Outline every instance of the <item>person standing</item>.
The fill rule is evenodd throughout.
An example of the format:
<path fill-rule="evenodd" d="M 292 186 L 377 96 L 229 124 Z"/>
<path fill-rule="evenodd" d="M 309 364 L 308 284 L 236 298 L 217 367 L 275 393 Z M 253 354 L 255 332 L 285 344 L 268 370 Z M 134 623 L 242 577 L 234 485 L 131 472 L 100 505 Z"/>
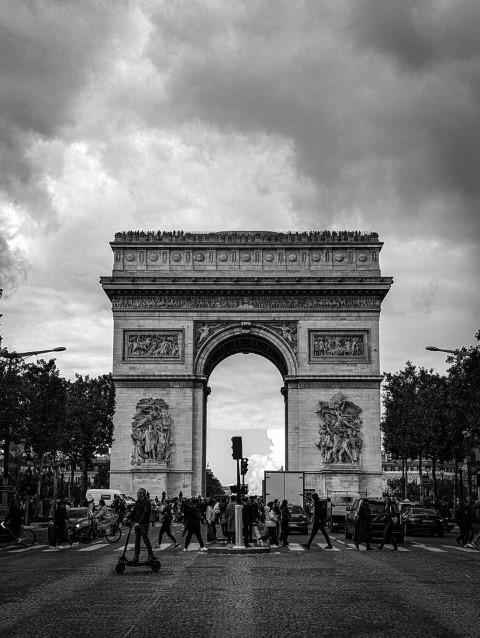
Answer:
<path fill-rule="evenodd" d="M 143 540 L 148 553 L 147 562 L 155 559 L 148 533 L 151 513 L 151 505 L 150 501 L 147 497 L 147 491 L 143 488 L 139 488 L 137 492 L 137 499 L 126 520 L 134 525 L 135 535 L 135 545 L 134 564 L 138 564 L 139 561 L 141 540 Z"/>
<path fill-rule="evenodd" d="M 159 514 L 160 528 L 159 532 L 157 548 L 161 548 L 162 539 L 164 533 L 172 540 L 176 549 L 180 547 L 180 544 L 176 540 L 171 531 L 171 524 L 173 520 L 173 514 L 171 509 L 169 503 L 159 507 L 164 509 L 161 509 Z"/>
<path fill-rule="evenodd" d="M 283 547 L 287 547 L 289 545 L 288 541 L 289 529 L 289 523 L 291 516 L 290 512 L 288 508 L 288 502 L 285 498 L 282 502 L 280 509 L 281 513 L 281 519 L 280 526 L 281 532 L 280 537 L 280 541 Z"/>
<path fill-rule="evenodd" d="M 187 551 L 189 545 L 193 534 L 195 535 L 200 545 L 200 551 L 208 551 L 204 544 L 201 534 L 200 521 L 200 514 L 197 505 L 196 499 L 192 498 L 190 501 L 184 502 L 184 521 L 186 537 L 183 551 Z"/>
<path fill-rule="evenodd" d="M 313 524 L 311 533 L 308 542 L 303 546 L 309 549 L 318 531 L 321 531 L 327 543 L 326 549 L 333 549 L 331 542 L 325 527 L 327 516 L 327 509 L 326 502 L 319 498 L 318 494 L 314 493 L 312 494 L 313 506 Z"/>
<path fill-rule="evenodd" d="M 205 516 L 207 528 L 207 542 L 212 542 L 216 541 L 216 515 L 214 507 L 214 500 L 210 499 L 207 504 Z"/>
<path fill-rule="evenodd" d="M 367 499 L 362 499 L 356 517 L 354 528 L 354 543 L 358 552 L 360 543 L 365 542 L 367 551 L 373 549 L 370 544 L 371 538 L 371 533 L 372 517 L 370 507 Z"/>
<path fill-rule="evenodd" d="M 385 521 L 382 540 L 378 547 L 378 550 L 383 550 L 384 545 L 387 543 L 391 543 L 393 546 L 393 552 L 398 550 L 397 543 L 393 531 L 394 520 L 398 514 L 394 504 L 388 499 L 385 501 L 384 512 Z"/>
<path fill-rule="evenodd" d="M 251 502 L 249 498 L 245 498 L 243 503 L 242 514 L 243 533 L 244 545 L 245 547 L 249 547 L 252 542 L 253 544 L 253 507 Z"/>

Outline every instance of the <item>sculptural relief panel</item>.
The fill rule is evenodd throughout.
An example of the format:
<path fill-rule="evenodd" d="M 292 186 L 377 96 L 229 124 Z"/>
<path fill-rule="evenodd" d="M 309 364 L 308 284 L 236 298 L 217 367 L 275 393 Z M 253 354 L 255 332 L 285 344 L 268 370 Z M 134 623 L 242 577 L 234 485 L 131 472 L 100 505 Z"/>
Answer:
<path fill-rule="evenodd" d="M 363 443 L 361 435 L 362 421 L 360 417 L 362 410 L 359 406 L 352 402 L 347 400 L 347 396 L 339 391 L 327 401 L 319 401 L 319 406 L 316 412 L 320 422 L 318 433 L 319 437 L 315 445 L 320 451 L 323 464 L 359 464 Z"/>
<path fill-rule="evenodd" d="M 132 331 L 126 330 L 124 333 L 124 361 L 131 361 L 140 360 L 143 362 L 148 360 L 158 362 L 177 362 L 182 363 L 184 358 L 184 330 L 140 330 Z"/>
<path fill-rule="evenodd" d="M 369 330 L 356 331 L 318 330 L 309 330 L 309 357 L 310 363 L 350 362 L 361 363 L 365 363 L 370 360 L 369 343 Z"/>
<path fill-rule="evenodd" d="M 136 466 L 153 463 L 168 466 L 170 462 L 174 443 L 172 436 L 172 419 L 169 407 L 162 398 L 143 398 L 137 403 L 135 415 L 132 420 L 132 430 L 130 436 L 132 441 L 131 464 Z"/>

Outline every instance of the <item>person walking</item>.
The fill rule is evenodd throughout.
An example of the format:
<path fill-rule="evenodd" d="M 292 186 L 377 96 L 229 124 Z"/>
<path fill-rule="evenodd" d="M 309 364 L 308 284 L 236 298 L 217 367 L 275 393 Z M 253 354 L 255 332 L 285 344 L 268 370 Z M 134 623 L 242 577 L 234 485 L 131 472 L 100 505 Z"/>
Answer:
<path fill-rule="evenodd" d="M 281 521 L 280 526 L 281 532 L 280 537 L 280 541 L 283 547 L 287 547 L 289 545 L 288 541 L 289 529 L 289 523 L 291 516 L 290 512 L 288 508 L 288 502 L 285 498 L 282 502 L 280 509 L 281 511 Z"/>
<path fill-rule="evenodd" d="M 147 497 L 147 491 L 143 488 L 139 488 L 137 492 L 137 499 L 130 512 L 127 518 L 127 522 L 134 525 L 135 537 L 134 564 L 138 564 L 139 560 L 141 540 L 143 540 L 148 553 L 147 563 L 155 559 L 149 537 L 149 528 L 151 512 L 151 505 L 150 501 Z"/>
<path fill-rule="evenodd" d="M 326 549 L 333 549 L 331 542 L 325 527 L 327 516 L 327 509 L 326 502 L 320 499 L 317 493 L 312 493 L 313 507 L 313 521 L 312 530 L 309 539 L 306 544 L 302 545 L 306 548 L 309 549 L 318 531 L 321 531 L 327 543 Z"/>
<path fill-rule="evenodd" d="M 356 517 L 354 528 L 354 543 L 357 551 L 359 551 L 359 544 L 365 542 L 367 550 L 373 550 L 370 543 L 371 541 L 371 533 L 372 517 L 370 507 L 367 499 L 362 499 Z"/>
<path fill-rule="evenodd" d="M 62 542 L 67 541 L 72 548 L 74 542 L 73 539 L 68 537 L 67 529 L 68 513 L 63 499 L 61 499 L 58 504 L 54 512 L 53 521 L 53 525 L 51 532 L 50 544 L 49 549 L 62 549 L 63 547 Z M 76 541 L 75 544 L 79 544 Z"/>
<path fill-rule="evenodd" d="M 201 534 L 200 521 L 200 514 L 198 508 L 196 499 L 192 498 L 190 501 L 184 502 L 184 521 L 186 537 L 183 551 L 187 551 L 193 534 L 195 535 L 200 545 L 200 551 L 208 551 L 204 544 Z"/>
<path fill-rule="evenodd" d="M 160 548 L 162 543 L 163 534 L 165 534 L 173 541 L 175 549 L 179 548 L 180 544 L 176 540 L 171 531 L 171 524 L 173 520 L 173 514 L 169 503 L 160 506 L 159 518 L 160 526 L 159 534 L 158 539 L 157 548 Z"/>
<path fill-rule="evenodd" d="M 394 504 L 390 499 L 386 499 L 384 507 L 384 514 L 385 520 L 382 540 L 377 549 L 382 551 L 385 544 L 390 543 L 393 545 L 393 552 L 398 550 L 397 543 L 395 537 L 393 533 L 393 527 L 394 521 L 396 517 L 399 513 Z"/>

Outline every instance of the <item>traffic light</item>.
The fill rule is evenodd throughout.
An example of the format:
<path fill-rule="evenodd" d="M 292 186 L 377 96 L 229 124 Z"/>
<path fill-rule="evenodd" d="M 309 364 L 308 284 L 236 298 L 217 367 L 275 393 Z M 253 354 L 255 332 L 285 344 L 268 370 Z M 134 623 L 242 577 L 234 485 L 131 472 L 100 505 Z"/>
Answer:
<path fill-rule="evenodd" d="M 230 485 L 230 491 L 232 494 L 236 494 L 238 490 L 238 486 L 236 485 Z"/>
<path fill-rule="evenodd" d="M 241 461 L 241 474 L 244 475 L 247 473 L 248 469 L 248 458 L 242 458 Z"/>
<path fill-rule="evenodd" d="M 241 491 L 242 495 L 247 495 L 249 490 L 248 489 L 248 484 L 245 484 L 241 486 Z"/>
<path fill-rule="evenodd" d="M 235 459 L 241 459 L 242 457 L 242 437 L 240 436 L 235 436 L 231 438 L 232 444 L 232 458 Z"/>

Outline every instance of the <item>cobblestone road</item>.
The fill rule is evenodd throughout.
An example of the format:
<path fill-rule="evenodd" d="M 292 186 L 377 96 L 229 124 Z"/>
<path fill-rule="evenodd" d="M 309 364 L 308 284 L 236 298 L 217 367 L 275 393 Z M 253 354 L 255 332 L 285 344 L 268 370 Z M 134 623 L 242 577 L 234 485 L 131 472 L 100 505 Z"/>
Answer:
<path fill-rule="evenodd" d="M 323 542 L 307 551 L 299 544 L 306 539 L 292 536 L 290 547 L 266 554 L 240 556 L 200 553 L 193 544 L 189 552 L 182 552 L 165 543 L 157 553 L 163 565 L 157 575 L 145 568 L 130 568 L 121 576 L 112 573 L 119 555 L 119 546 L 100 543 L 52 552 L 46 545 L 38 544 L 27 550 L 12 548 L 0 551 L 0 636 L 17 637 L 140 637 L 144 636 L 187 637 L 247 637 L 256 635 L 272 637 L 336 637 L 375 638 L 480 637 L 480 552 L 458 548 L 451 534 L 444 539 L 410 537 L 400 552 L 357 551 L 339 535 L 333 542 L 335 551 L 325 551 Z"/>

